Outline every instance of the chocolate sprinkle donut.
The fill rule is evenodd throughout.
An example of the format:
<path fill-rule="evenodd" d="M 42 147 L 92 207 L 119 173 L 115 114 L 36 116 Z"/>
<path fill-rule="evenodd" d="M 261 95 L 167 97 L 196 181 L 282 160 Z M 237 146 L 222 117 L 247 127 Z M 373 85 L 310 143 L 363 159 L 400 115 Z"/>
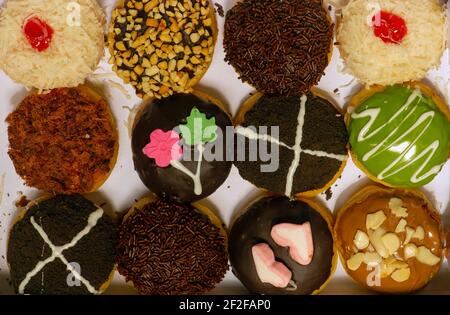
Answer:
<path fill-rule="evenodd" d="M 239 2 L 232 9 L 227 12 L 224 32 L 224 46 L 226 54 L 225 60 L 234 67 L 243 81 L 249 83 L 261 92 L 292 95 L 307 92 L 310 88 L 318 83 L 329 61 L 329 57 L 333 35 L 333 26 L 330 22 L 321 0 L 268 0 L 264 1 L 256 0 L 244 0 Z"/>
<path fill-rule="evenodd" d="M 228 269 L 228 258 L 224 238 L 220 233 L 220 229 L 211 222 L 207 216 L 201 213 L 191 205 L 183 205 L 159 199 L 146 205 L 141 209 L 133 208 L 130 216 L 124 220 L 119 229 L 118 256 L 117 255 L 118 270 L 127 280 L 132 282 L 140 294 L 151 295 L 168 295 L 203 294 L 213 289 L 223 278 Z"/>

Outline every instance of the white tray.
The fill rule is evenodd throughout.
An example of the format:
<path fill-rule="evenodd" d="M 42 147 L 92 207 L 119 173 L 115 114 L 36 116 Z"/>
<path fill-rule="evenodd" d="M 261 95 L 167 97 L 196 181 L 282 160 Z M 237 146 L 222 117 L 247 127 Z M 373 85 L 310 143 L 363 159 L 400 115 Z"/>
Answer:
<path fill-rule="evenodd" d="M 107 96 L 119 128 L 120 148 L 118 160 L 115 168 L 108 180 L 98 192 L 86 196 L 98 204 L 105 204 L 104 209 L 121 213 L 133 204 L 134 200 L 140 198 L 148 192 L 134 170 L 131 154 L 131 146 L 126 123 L 130 113 L 124 106 L 131 108 L 141 103 L 130 86 L 124 86 L 132 97 L 129 99 L 109 84 L 108 80 L 123 83 L 118 77 L 90 80 L 102 89 Z M 26 89 L 12 82 L 4 73 L 0 71 L 0 269 L 0 293 L 13 293 L 9 280 L 8 269 L 6 261 L 6 240 L 11 221 L 15 214 L 15 202 L 22 192 L 29 200 L 39 195 L 39 191 L 26 187 L 16 173 L 7 153 L 8 147 L 6 117 L 24 97 L 27 93 Z M 222 43 L 224 18 L 217 15 L 219 30 L 218 40 L 212 65 L 200 83 L 199 88 L 212 94 L 227 104 L 231 113 L 235 114 L 242 102 L 254 89 L 240 81 L 232 67 L 224 62 L 224 53 Z M 229 224 L 231 216 L 258 195 L 258 190 L 239 176 L 237 169 L 233 167 L 231 174 L 225 183 L 212 195 L 203 202 L 219 213 L 225 223 Z M 360 88 L 352 77 L 341 73 L 342 65 L 338 49 L 334 49 L 332 60 L 319 84 L 320 88 L 332 94 L 335 89 L 339 88 L 339 95 L 334 94 L 334 100 L 343 107 L 349 96 Z M 371 181 L 349 161 L 341 178 L 332 187 L 333 197 L 327 201 L 324 195 L 318 197 L 333 211 L 339 208 L 348 197 L 362 186 Z M 443 216 L 447 229 L 450 223 L 450 163 L 448 161 L 442 171 L 433 182 L 423 188 Z M 365 294 L 369 292 L 359 288 L 345 273 L 340 264 L 332 280 L 322 294 Z M 430 72 L 426 81 L 434 86 L 448 102 L 450 76 L 449 53 L 447 49 L 442 59 L 442 65 L 439 70 Z M 450 269 L 446 260 L 439 275 L 420 293 L 427 294 L 450 294 Z M 211 293 L 220 294 L 246 294 L 246 290 L 230 271 L 224 281 Z M 112 294 L 136 294 L 118 273 L 107 293 Z M 112 73 L 111 67 L 107 62 L 109 55 L 105 50 L 106 54 L 96 73 Z M 115 3 L 115 0 L 99 0 L 109 17 Z M 216 0 L 227 12 L 238 0 Z M 1 6 L 5 0 L 0 0 Z"/>

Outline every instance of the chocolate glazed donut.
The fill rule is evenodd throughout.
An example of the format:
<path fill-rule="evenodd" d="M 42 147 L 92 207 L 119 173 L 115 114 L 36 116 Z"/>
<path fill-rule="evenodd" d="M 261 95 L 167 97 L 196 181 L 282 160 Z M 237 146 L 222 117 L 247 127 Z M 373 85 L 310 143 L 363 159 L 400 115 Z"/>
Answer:
<path fill-rule="evenodd" d="M 229 239 L 229 251 L 231 264 L 234 273 L 251 293 L 266 294 L 304 295 L 315 293 L 324 286 L 332 274 L 336 263 L 336 258 L 333 239 L 329 224 L 319 211 L 315 209 L 305 202 L 298 200 L 292 201 L 285 197 L 265 197 L 256 202 L 242 215 L 236 220 L 231 229 Z M 276 224 L 289 223 L 298 225 L 306 223 L 310 223 L 313 242 L 313 254 L 312 259 L 308 265 L 301 265 L 292 259 L 288 247 L 282 247 L 275 242 L 270 234 L 272 229 Z M 252 253 L 254 245 L 266 242 L 272 250 L 276 261 L 285 265 L 292 273 L 291 284 L 293 281 L 293 287 L 280 288 L 268 283 L 263 283 L 259 278 Z"/>
<path fill-rule="evenodd" d="M 211 194 L 225 181 L 231 169 L 232 162 L 224 161 L 226 159 L 208 161 L 203 159 L 200 164 L 197 183 L 201 184 L 201 191 L 195 191 L 195 182 L 192 177 L 187 174 L 186 169 L 195 175 L 198 165 L 198 155 L 189 161 L 181 157 L 177 162 L 177 168 L 171 164 L 161 167 L 155 159 L 151 158 L 142 151 L 149 143 L 149 138 L 155 131 L 170 132 L 180 125 L 186 125 L 193 114 L 193 109 L 198 117 L 202 116 L 207 123 L 212 123 L 221 130 L 216 139 L 202 144 L 206 148 L 211 145 L 222 145 L 219 141 L 223 142 L 222 152 L 226 153 L 226 127 L 233 126 L 230 117 L 222 110 L 220 105 L 215 102 L 207 95 L 196 92 L 194 94 L 179 94 L 160 100 L 155 101 L 142 109 L 135 122 L 132 137 L 132 143 L 133 157 L 135 168 L 144 184 L 154 193 L 162 197 L 170 198 L 180 202 L 193 202 L 204 198 Z M 193 146 L 183 146 L 184 150 L 189 149 L 192 157 L 199 152 L 194 144 Z M 186 142 L 181 135 L 172 133 L 182 141 Z M 185 171 L 180 171 L 180 168 L 185 168 Z"/>

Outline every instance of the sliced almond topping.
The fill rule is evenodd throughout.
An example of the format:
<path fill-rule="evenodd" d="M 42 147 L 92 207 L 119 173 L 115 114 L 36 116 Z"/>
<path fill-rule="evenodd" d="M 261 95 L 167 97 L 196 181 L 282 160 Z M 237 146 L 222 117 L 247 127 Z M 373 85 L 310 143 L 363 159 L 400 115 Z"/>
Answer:
<path fill-rule="evenodd" d="M 395 233 L 398 233 L 405 232 L 405 228 L 407 224 L 407 221 L 405 219 L 401 219 L 398 224 L 395 230 Z"/>
<path fill-rule="evenodd" d="M 382 262 L 382 258 L 379 254 L 374 252 L 375 253 L 366 252 L 364 255 L 364 263 L 370 266 L 378 265 Z"/>
<path fill-rule="evenodd" d="M 395 267 L 394 267 L 389 264 L 385 262 L 387 261 L 383 261 L 381 265 L 381 269 L 380 274 L 381 278 L 386 278 L 390 276 L 395 270 Z"/>
<path fill-rule="evenodd" d="M 396 253 L 400 246 L 400 240 L 398 236 L 394 233 L 385 233 L 381 238 L 382 242 L 384 246 L 388 252 L 389 255 L 394 255 L 392 254 Z"/>
<path fill-rule="evenodd" d="M 389 265 L 393 267 L 395 269 L 402 269 L 407 268 L 410 266 L 405 262 L 400 260 L 394 259 L 394 260 L 389 262 Z"/>
<path fill-rule="evenodd" d="M 380 211 L 366 215 L 366 226 L 367 230 L 371 230 L 369 229 L 375 230 L 379 228 L 384 222 L 386 220 L 386 216 L 382 210 L 380 210 Z"/>
<path fill-rule="evenodd" d="M 388 257 L 389 258 L 384 259 L 381 265 L 381 278 L 385 278 L 391 275 L 396 269 L 400 269 L 407 268 L 408 264 L 399 260 L 392 256 Z"/>
<path fill-rule="evenodd" d="M 405 209 L 403 206 L 403 202 L 401 199 L 397 198 L 391 198 L 389 202 L 389 207 L 394 215 L 397 217 L 399 217 L 404 218 L 408 216 L 408 212 L 406 207 Z"/>
<path fill-rule="evenodd" d="M 414 229 L 408 226 L 405 228 L 406 232 L 406 236 L 404 241 L 404 245 L 408 244 L 411 240 L 412 236 L 414 235 L 415 231 Z"/>
<path fill-rule="evenodd" d="M 368 235 L 364 232 L 360 230 L 357 230 L 357 231 L 354 238 L 354 243 L 356 247 L 360 250 L 362 250 L 368 247 L 369 245 L 369 239 Z"/>
<path fill-rule="evenodd" d="M 355 271 L 360 268 L 365 256 L 363 253 L 358 253 L 354 255 L 348 260 L 347 261 L 347 266 L 351 271 Z"/>
<path fill-rule="evenodd" d="M 425 232 L 422 226 L 418 226 L 415 231 L 415 232 L 412 237 L 413 238 L 420 240 L 423 240 L 425 236 Z"/>
<path fill-rule="evenodd" d="M 416 257 L 418 261 L 422 263 L 427 265 L 432 266 L 439 264 L 441 262 L 441 258 L 439 257 L 434 255 L 428 248 L 424 246 L 420 246 L 418 249 Z"/>
<path fill-rule="evenodd" d="M 373 232 L 369 230 L 369 239 L 375 250 L 381 257 L 385 258 L 389 257 L 389 253 L 381 239 L 382 237 L 386 232 L 383 228 L 378 228 Z"/>
<path fill-rule="evenodd" d="M 416 257 L 417 253 L 418 253 L 418 249 L 416 245 L 412 243 L 408 244 L 404 247 L 404 255 L 405 259 L 410 259 L 408 258 Z"/>
<path fill-rule="evenodd" d="M 399 269 L 393 272 L 391 276 L 392 279 L 397 282 L 402 282 L 407 281 L 410 277 L 410 269 L 409 267 L 407 268 Z"/>
<path fill-rule="evenodd" d="M 383 260 L 384 263 L 388 265 L 390 265 L 394 263 L 397 259 L 393 256 L 391 256 Z"/>

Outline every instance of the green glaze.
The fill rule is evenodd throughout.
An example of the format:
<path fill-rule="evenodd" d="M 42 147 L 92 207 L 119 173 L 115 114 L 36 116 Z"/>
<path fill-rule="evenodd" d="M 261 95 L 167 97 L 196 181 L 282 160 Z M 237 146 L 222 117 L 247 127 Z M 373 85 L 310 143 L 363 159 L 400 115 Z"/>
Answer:
<path fill-rule="evenodd" d="M 450 124 L 448 119 L 428 96 L 421 94 L 419 90 L 398 85 L 388 87 L 383 91 L 375 94 L 362 103 L 352 114 L 349 124 L 350 145 L 359 162 L 373 175 L 384 182 L 397 187 L 419 187 L 431 182 L 448 159 L 450 144 Z"/>
<path fill-rule="evenodd" d="M 217 128 L 216 124 L 215 117 L 208 119 L 205 114 L 200 112 L 197 107 L 194 106 L 192 109 L 189 117 L 187 117 L 187 123 L 179 126 L 182 136 L 185 141 L 187 145 L 192 146 L 204 143 L 209 142 L 215 141 L 217 137 Z"/>

